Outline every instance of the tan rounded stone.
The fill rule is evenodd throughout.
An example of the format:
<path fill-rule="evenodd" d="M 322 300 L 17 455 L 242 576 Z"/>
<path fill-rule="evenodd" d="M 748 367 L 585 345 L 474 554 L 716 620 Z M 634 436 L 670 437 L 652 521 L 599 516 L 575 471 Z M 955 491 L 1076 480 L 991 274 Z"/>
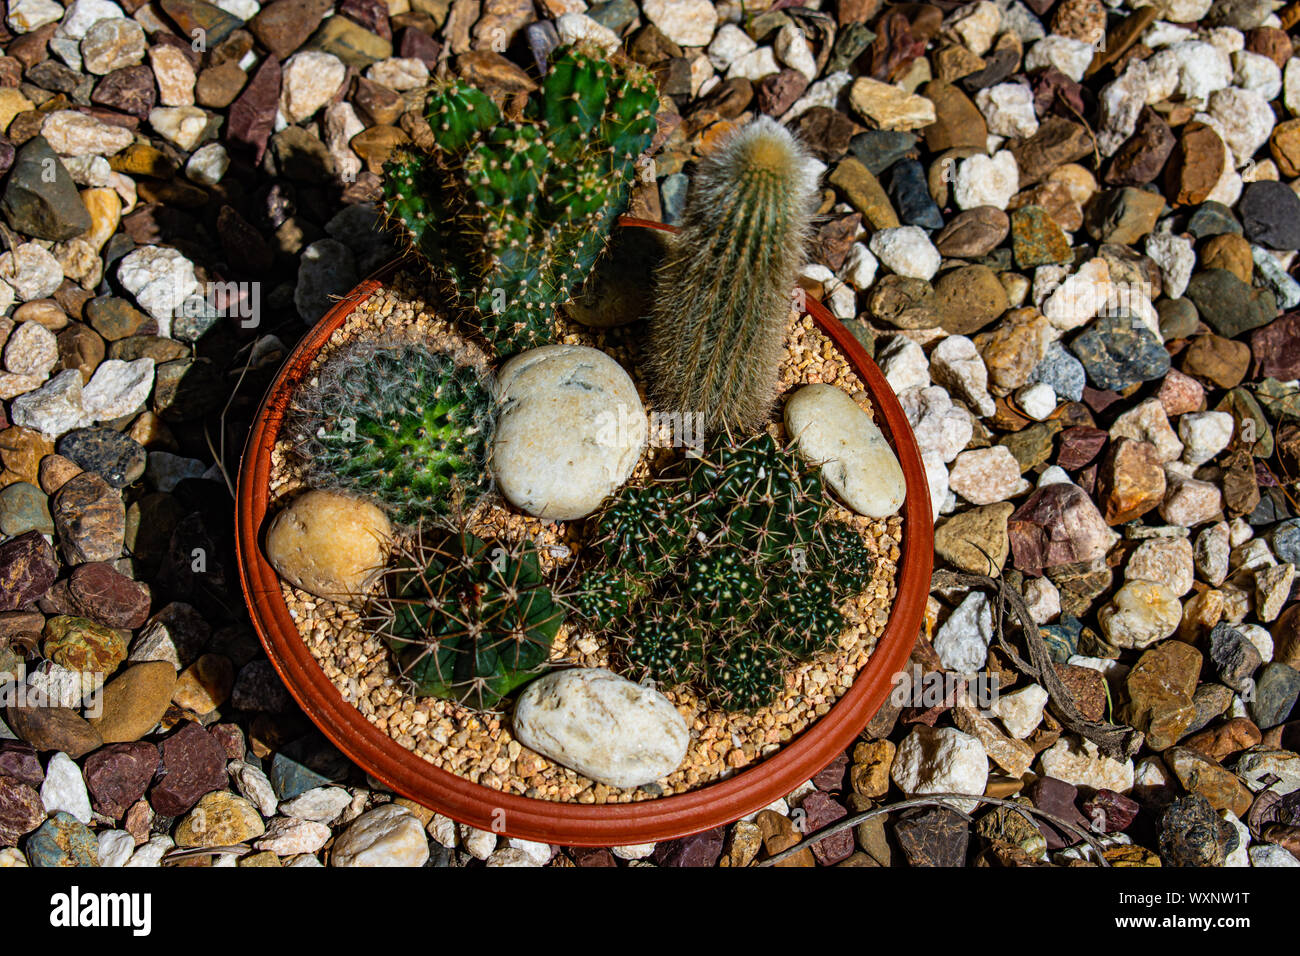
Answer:
<path fill-rule="evenodd" d="M 365 593 L 385 564 L 392 535 L 390 522 L 382 510 L 373 503 L 338 492 L 317 490 L 302 494 L 274 518 L 266 536 L 266 557 L 279 574 L 293 585 L 317 596 L 344 601 Z"/>
<path fill-rule="evenodd" d="M 102 737 L 105 743 L 135 741 L 152 731 L 162 717 L 170 702 L 176 684 L 176 671 L 167 661 L 149 661 L 133 665 L 105 686 L 102 695 L 100 715 L 90 718 L 90 724 Z"/>

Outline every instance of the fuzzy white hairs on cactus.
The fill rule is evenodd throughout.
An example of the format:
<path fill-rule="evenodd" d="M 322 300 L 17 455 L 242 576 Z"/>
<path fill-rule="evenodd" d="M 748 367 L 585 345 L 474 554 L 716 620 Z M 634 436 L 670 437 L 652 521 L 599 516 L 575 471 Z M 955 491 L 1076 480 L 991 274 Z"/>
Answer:
<path fill-rule="evenodd" d="M 796 280 L 805 260 L 818 194 L 818 168 L 795 138 L 771 118 L 761 117 L 740 130 L 697 165 L 679 232 L 673 241 L 659 273 L 650 329 L 648 363 L 656 409 L 702 414 L 707 431 L 752 431 L 765 425 L 775 398 Z"/>

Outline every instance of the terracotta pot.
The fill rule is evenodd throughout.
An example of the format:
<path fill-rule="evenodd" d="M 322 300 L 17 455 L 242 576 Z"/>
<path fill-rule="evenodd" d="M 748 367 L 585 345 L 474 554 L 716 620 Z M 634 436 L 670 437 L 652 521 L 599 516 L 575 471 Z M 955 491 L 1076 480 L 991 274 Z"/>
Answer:
<path fill-rule="evenodd" d="M 813 776 L 849 744 L 876 713 L 892 689 L 893 676 L 904 667 L 919 632 L 929 591 L 933 557 L 933 531 L 928 483 L 910 424 L 881 372 L 849 331 L 817 301 L 808 299 L 808 312 L 847 358 L 864 383 L 874 405 L 878 424 L 898 455 L 907 484 L 897 597 L 886 628 L 872 655 L 848 692 L 817 722 L 774 755 L 729 778 L 685 794 L 628 804 L 592 805 L 550 802 L 502 793 L 433 766 L 377 729 L 338 691 L 309 652 L 287 611 L 277 575 L 263 555 L 262 536 L 268 517 L 271 453 L 292 395 L 316 355 L 362 300 L 383 285 L 397 268 L 393 263 L 363 282 L 324 316 L 295 348 L 270 387 L 253 424 L 240 467 L 236 512 L 236 542 L 240 576 L 252 620 L 272 663 L 303 711 L 347 757 L 394 791 L 461 822 L 508 835 L 560 845 L 601 846 L 658 842 L 713 828 L 767 806 Z M 658 224 L 625 219 L 624 225 L 663 228 Z"/>

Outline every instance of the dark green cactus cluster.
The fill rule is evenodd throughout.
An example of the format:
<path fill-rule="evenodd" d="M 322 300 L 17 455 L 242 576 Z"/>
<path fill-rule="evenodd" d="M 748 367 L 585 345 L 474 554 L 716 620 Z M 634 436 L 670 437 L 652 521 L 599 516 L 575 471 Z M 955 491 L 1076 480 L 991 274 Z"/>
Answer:
<path fill-rule="evenodd" d="M 489 478 L 485 463 L 493 426 L 491 385 L 478 371 L 452 354 L 415 343 L 390 345 L 362 344 L 348 347 L 327 362 L 314 382 L 301 389 L 296 399 L 301 454 L 316 487 L 338 487 L 375 498 L 402 524 L 425 518 L 442 518 L 470 508 L 488 488 Z"/>
<path fill-rule="evenodd" d="M 553 341 L 555 308 L 576 294 L 597 260 L 617 216 L 624 211 L 638 156 L 646 150 L 654 133 L 658 96 L 650 72 L 634 63 L 610 60 L 598 47 L 579 44 L 558 49 L 538 91 L 530 96 L 520 121 L 505 120 L 499 106 L 485 93 L 461 79 L 439 81 L 428 96 L 424 112 L 435 141 L 432 152 L 409 149 L 396 154 L 385 168 L 384 192 L 389 215 L 403 224 L 413 247 L 446 279 L 461 307 L 472 316 L 499 354 L 506 355 Z"/>
<path fill-rule="evenodd" d="M 830 504 L 817 469 L 802 462 L 763 432 L 738 442 L 722 435 L 712 440 L 702 458 L 679 461 L 641 487 L 627 488 L 597 515 L 593 556 L 568 601 L 586 625 L 617 640 L 619 658 L 631 676 L 667 686 L 691 684 L 714 705 L 730 710 L 751 710 L 772 702 L 782 692 L 785 668 L 833 647 L 847 623 L 838 605 L 863 588 L 875 568 L 870 546 L 854 528 L 829 518 Z"/>
<path fill-rule="evenodd" d="M 504 697 L 536 675 L 548 659 L 553 641 L 567 614 L 546 586 L 537 552 L 513 550 L 501 543 L 487 542 L 465 532 L 437 535 L 422 531 L 385 572 L 384 586 L 370 604 L 370 625 L 393 649 L 402 676 L 411 683 L 415 695 L 454 699 L 476 710 L 494 709 Z"/>

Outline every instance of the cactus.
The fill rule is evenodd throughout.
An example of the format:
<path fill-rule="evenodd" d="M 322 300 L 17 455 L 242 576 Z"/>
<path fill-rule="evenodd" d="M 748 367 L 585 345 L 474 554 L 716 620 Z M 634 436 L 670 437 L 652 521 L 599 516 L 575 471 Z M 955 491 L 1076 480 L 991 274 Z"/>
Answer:
<path fill-rule="evenodd" d="M 298 428 L 302 440 L 300 451 L 311 474 L 311 482 L 318 487 L 339 487 L 375 498 L 387 508 L 398 522 L 409 523 L 423 517 L 443 517 L 469 508 L 486 490 L 490 481 L 485 464 L 493 424 L 491 387 L 473 367 L 461 363 L 455 355 L 412 343 L 393 345 L 362 344 L 349 347 L 327 362 L 314 383 L 301 390 L 297 399 Z"/>
<path fill-rule="evenodd" d="M 598 47 L 582 43 L 558 50 L 538 91 L 530 97 L 520 122 L 506 122 L 493 99 L 464 80 L 438 81 L 424 106 L 435 146 L 431 153 L 410 149 L 397 152 L 385 167 L 384 192 L 389 217 L 403 226 L 410 243 L 448 283 L 460 308 L 470 313 L 501 356 L 553 341 L 555 308 L 578 291 L 602 250 L 616 217 L 624 210 L 637 158 L 648 146 L 654 130 L 658 97 L 650 73 L 636 64 L 609 61 Z"/>
<path fill-rule="evenodd" d="M 665 687 L 672 687 L 690 682 L 700 677 L 704 648 L 704 635 L 696 622 L 680 606 L 646 607 L 633 626 L 623 654 L 637 679 L 648 678 Z"/>
<path fill-rule="evenodd" d="M 816 546 L 811 550 L 808 564 L 826 573 L 830 584 L 839 595 L 859 591 L 875 571 L 875 558 L 862 536 L 847 523 L 827 521 L 819 529 Z"/>
<path fill-rule="evenodd" d="M 422 531 L 385 573 L 385 588 L 370 604 L 370 624 L 396 654 L 399 670 L 418 695 L 454 699 L 473 709 L 489 710 L 546 664 L 554 638 L 565 618 L 564 610 L 545 585 L 537 554 L 533 550 L 514 555 L 505 547 L 462 532 L 432 539 Z"/>
<path fill-rule="evenodd" d="M 845 627 L 846 621 L 836 607 L 837 597 L 828 577 L 812 574 L 790 576 L 779 580 L 765 595 L 765 613 L 758 627 L 767 638 L 798 659 L 806 659 L 833 647 L 835 640 Z"/>
<path fill-rule="evenodd" d="M 742 550 L 723 545 L 709 548 L 688 558 L 684 567 L 683 596 L 699 621 L 713 628 L 745 625 L 758 612 L 763 588 L 763 580 Z"/>
<path fill-rule="evenodd" d="M 640 577 L 617 568 L 589 570 L 581 579 L 577 591 L 569 600 L 576 613 L 596 630 L 608 629 L 631 617 L 633 608 L 637 601 L 646 595 L 648 588 Z"/>
<path fill-rule="evenodd" d="M 819 469 L 803 462 L 782 449 L 773 438 L 764 431 L 737 444 L 720 436 L 711 441 L 708 452 L 696 465 L 688 483 L 702 514 L 710 516 L 721 538 L 741 544 L 764 560 L 782 559 L 792 548 L 808 545 L 829 507 Z M 702 519 L 702 529 L 708 531 Z"/>
<path fill-rule="evenodd" d="M 785 662 L 781 651 L 762 636 L 753 634 L 732 634 L 714 642 L 709 651 L 702 683 L 706 697 L 714 704 L 727 710 L 753 710 L 773 702 L 784 687 L 782 671 Z"/>
<path fill-rule="evenodd" d="M 641 487 L 628 487 L 615 499 L 605 506 L 596 520 L 596 545 L 602 552 L 608 564 L 622 567 L 652 578 L 663 574 L 685 550 L 689 542 L 690 521 L 681 501 L 667 483 L 654 483 Z"/>
<path fill-rule="evenodd" d="M 848 623 L 839 604 L 863 587 L 875 568 L 871 546 L 852 525 L 829 519 L 831 504 L 817 471 L 763 432 L 738 442 L 715 435 L 699 459 L 684 459 L 664 469 L 642 486 L 625 488 L 597 515 L 597 534 L 574 604 L 589 625 L 619 637 L 615 660 L 627 673 L 668 686 L 691 684 L 716 706 L 746 710 L 770 703 L 782 690 L 784 668 L 832 649 Z"/>
<path fill-rule="evenodd" d="M 650 324 L 647 369 L 654 405 L 661 410 L 703 414 L 706 431 L 752 431 L 766 424 L 776 394 L 794 283 L 803 264 L 817 197 L 817 178 L 805 152 L 788 132 L 768 117 L 759 117 L 698 163 L 679 232 L 660 270 Z"/>

